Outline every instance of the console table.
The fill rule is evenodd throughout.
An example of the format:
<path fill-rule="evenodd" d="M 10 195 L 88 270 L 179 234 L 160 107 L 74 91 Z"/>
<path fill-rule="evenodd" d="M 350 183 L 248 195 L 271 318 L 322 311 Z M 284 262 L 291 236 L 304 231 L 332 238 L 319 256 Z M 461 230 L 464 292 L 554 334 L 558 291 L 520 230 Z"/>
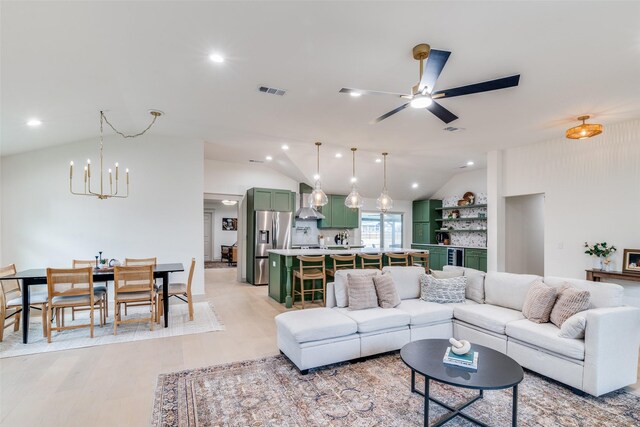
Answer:
<path fill-rule="evenodd" d="M 586 270 L 586 279 L 592 281 L 599 282 L 603 279 L 615 279 L 620 280 L 640 282 L 640 274 L 636 273 L 630 273 L 618 271 L 606 271 L 595 269 Z"/>

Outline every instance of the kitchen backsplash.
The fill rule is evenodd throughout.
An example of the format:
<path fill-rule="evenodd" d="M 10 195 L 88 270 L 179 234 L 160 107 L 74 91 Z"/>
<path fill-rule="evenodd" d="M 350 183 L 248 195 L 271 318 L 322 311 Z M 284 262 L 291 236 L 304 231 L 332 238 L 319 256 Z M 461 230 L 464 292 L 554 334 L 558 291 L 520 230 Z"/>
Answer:
<path fill-rule="evenodd" d="M 450 245 L 473 247 L 487 247 L 487 232 L 453 232 L 448 235 L 450 235 Z M 444 220 L 442 224 L 442 229 L 450 226 L 456 229 L 479 229 L 486 228 L 487 220 L 455 221 L 448 221 Z M 472 208 L 468 209 L 460 209 L 460 218 L 471 217 L 477 218 L 479 213 L 486 214 L 487 208 Z M 458 202 L 463 197 L 463 193 L 449 197 L 443 198 L 443 207 L 456 207 Z M 487 195 L 484 193 L 477 193 L 474 204 L 487 204 Z M 446 219 L 447 211 L 443 211 L 443 219 Z"/>
<path fill-rule="evenodd" d="M 318 229 L 317 220 L 303 220 L 297 219 L 292 231 L 292 246 L 319 245 L 319 235 L 324 236 L 326 244 L 330 245 L 335 244 L 334 239 L 336 235 L 345 230 L 341 229 Z M 348 229 L 350 236 L 347 243 L 355 245 L 359 243 L 359 229 Z"/>

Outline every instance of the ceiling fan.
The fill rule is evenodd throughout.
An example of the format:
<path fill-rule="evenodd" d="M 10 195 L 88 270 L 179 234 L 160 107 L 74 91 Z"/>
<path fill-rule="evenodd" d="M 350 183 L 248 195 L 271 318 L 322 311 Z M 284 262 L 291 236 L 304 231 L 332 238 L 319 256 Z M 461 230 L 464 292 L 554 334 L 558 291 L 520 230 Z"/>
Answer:
<path fill-rule="evenodd" d="M 425 108 L 445 123 L 449 123 L 459 118 L 434 100 L 514 87 L 518 85 L 520 76 L 519 74 L 502 78 L 444 90 L 434 91 L 435 85 L 451 53 L 447 51 L 437 50 L 432 50 L 428 44 L 419 44 L 413 48 L 413 58 L 420 61 L 420 82 L 412 87 L 410 94 L 395 93 L 346 88 L 342 88 L 339 93 L 348 93 L 353 96 L 368 95 L 388 95 L 405 99 L 410 101 L 397 108 L 388 112 L 377 118 L 372 122 L 377 123 L 403 110 L 409 106 L 416 108 Z M 426 59 L 426 69 L 424 64 Z"/>

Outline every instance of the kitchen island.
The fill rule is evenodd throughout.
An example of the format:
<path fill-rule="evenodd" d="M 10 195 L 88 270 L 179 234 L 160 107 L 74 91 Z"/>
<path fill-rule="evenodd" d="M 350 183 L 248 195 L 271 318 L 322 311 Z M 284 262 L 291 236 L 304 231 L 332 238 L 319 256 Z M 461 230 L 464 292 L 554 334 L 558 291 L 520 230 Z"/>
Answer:
<path fill-rule="evenodd" d="M 396 253 L 409 253 L 411 252 L 428 253 L 428 250 L 401 248 L 382 249 L 378 248 L 351 248 L 350 247 L 337 249 L 281 249 L 269 250 L 269 296 L 280 303 L 285 303 L 287 308 L 292 307 L 293 301 L 292 296 L 293 270 L 300 265 L 297 256 L 325 256 L 326 266 L 330 268 L 333 264 L 330 255 L 373 254 Z M 386 264 L 386 258 L 383 256 L 383 264 Z"/>

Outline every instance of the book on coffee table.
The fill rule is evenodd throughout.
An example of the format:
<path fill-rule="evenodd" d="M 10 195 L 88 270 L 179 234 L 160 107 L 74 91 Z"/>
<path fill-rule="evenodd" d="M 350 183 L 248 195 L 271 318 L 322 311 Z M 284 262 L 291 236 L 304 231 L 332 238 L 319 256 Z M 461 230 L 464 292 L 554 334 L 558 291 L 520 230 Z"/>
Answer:
<path fill-rule="evenodd" d="M 446 351 L 442 362 L 448 365 L 474 370 L 477 370 L 478 358 L 478 352 L 472 351 L 462 355 L 455 354 L 449 346 Z"/>

